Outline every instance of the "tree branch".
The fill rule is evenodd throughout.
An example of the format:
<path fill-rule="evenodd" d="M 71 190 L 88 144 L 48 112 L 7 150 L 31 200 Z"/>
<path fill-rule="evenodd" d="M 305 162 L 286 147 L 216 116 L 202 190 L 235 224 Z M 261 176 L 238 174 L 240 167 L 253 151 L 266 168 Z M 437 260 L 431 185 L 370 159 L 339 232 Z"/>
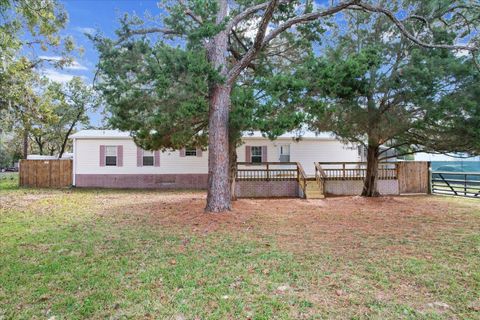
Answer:
<path fill-rule="evenodd" d="M 128 39 L 129 37 L 137 35 L 144 35 L 151 34 L 160 33 L 164 35 L 181 35 L 180 33 L 176 31 L 171 29 L 154 27 L 153 28 L 149 28 L 133 30 L 129 30 L 129 31 L 121 35 L 118 40 L 113 45 L 117 45 Z"/>
<path fill-rule="evenodd" d="M 319 12 L 304 14 L 300 15 L 289 20 L 284 23 L 275 29 L 266 36 L 262 44 L 262 48 L 266 46 L 269 42 L 275 38 L 280 34 L 291 27 L 297 24 L 301 24 L 310 22 L 322 17 L 329 16 L 339 12 L 353 5 L 357 4 L 360 0 L 354 0 L 346 2 L 338 4 L 340 5 L 335 6 L 323 11 Z"/>
<path fill-rule="evenodd" d="M 466 50 L 472 52 L 477 52 L 480 48 L 474 46 L 462 45 L 458 45 L 436 44 L 428 43 L 421 40 L 416 37 L 409 32 L 403 22 L 398 19 L 393 12 L 387 9 L 378 6 L 374 6 L 363 2 L 359 2 L 355 5 L 369 12 L 374 12 L 383 14 L 392 21 L 404 36 L 414 43 L 420 46 L 427 48 L 434 48 L 454 50 Z M 416 17 L 418 20 L 419 18 L 417 15 Z"/>
<path fill-rule="evenodd" d="M 278 4 L 280 0 L 271 0 L 266 8 L 258 29 L 254 42 L 252 46 L 245 54 L 239 62 L 234 65 L 228 73 L 227 78 L 227 84 L 231 85 L 244 68 L 249 65 L 258 52 L 263 48 L 263 41 L 270 21 L 273 16 L 274 11 Z"/>
<path fill-rule="evenodd" d="M 180 4 L 184 7 L 184 13 L 189 16 L 195 21 L 199 24 L 202 25 L 203 23 L 203 19 L 199 16 L 195 15 L 192 10 L 191 11 L 185 3 L 184 0 L 178 0 Z"/>
<path fill-rule="evenodd" d="M 234 17 L 227 25 L 226 27 L 226 31 L 229 32 L 240 22 L 256 12 L 267 8 L 271 2 L 272 1 L 268 1 L 263 3 L 262 3 L 248 8 Z M 283 4 L 291 1 L 293 0 L 280 0 L 278 4 Z"/>

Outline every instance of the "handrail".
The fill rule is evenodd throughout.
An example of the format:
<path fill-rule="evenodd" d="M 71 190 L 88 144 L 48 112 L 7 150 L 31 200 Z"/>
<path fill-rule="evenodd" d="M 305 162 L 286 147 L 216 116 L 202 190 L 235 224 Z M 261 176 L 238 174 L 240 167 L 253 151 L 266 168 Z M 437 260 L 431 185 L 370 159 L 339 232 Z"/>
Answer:
<path fill-rule="evenodd" d="M 322 177 L 322 178 L 326 178 L 327 177 L 325 172 L 321 166 L 319 162 L 315 163 L 314 163 L 316 171 L 318 170 Z"/>
<path fill-rule="evenodd" d="M 307 180 L 307 176 L 302 166 L 299 162 L 262 162 L 258 163 L 242 162 L 236 162 L 234 175 L 236 180 L 249 181 L 277 181 L 296 180 L 303 192 L 304 198 L 306 194 Z M 239 166 L 243 166 L 245 168 L 239 168 Z M 279 166 L 279 168 L 275 168 L 275 166 Z M 288 166 L 292 166 L 292 168 L 288 168 Z"/>
<path fill-rule="evenodd" d="M 266 181 L 275 180 L 279 181 L 286 180 L 298 180 L 298 167 L 296 162 L 263 162 L 259 163 L 241 162 L 237 162 L 235 167 L 236 175 L 237 180 L 245 180 L 250 181 L 261 180 Z"/>
<path fill-rule="evenodd" d="M 303 194 L 303 197 L 306 197 L 306 194 L 307 176 L 300 162 L 296 162 L 297 168 L 297 180 L 299 185 L 302 190 Z"/>
<path fill-rule="evenodd" d="M 325 193 L 325 181 L 327 177 L 325 172 L 321 166 L 320 163 L 314 163 L 315 169 L 315 179 L 317 183 L 319 188 L 321 189 L 322 193 Z"/>
<path fill-rule="evenodd" d="M 269 165 L 292 165 L 296 166 L 297 164 L 297 162 L 236 162 L 237 166 L 240 165 L 256 166 Z"/>
<path fill-rule="evenodd" d="M 361 164 L 362 165 L 367 165 L 367 162 L 346 162 L 339 161 L 335 162 L 316 162 L 322 165 L 339 165 L 344 164 L 357 165 Z M 395 162 L 382 161 L 377 164 L 389 164 L 391 165 L 397 163 Z"/>
<path fill-rule="evenodd" d="M 366 174 L 366 162 L 317 162 L 318 168 L 315 169 L 322 173 L 324 180 L 360 180 L 365 178 Z M 395 162 L 380 162 L 378 165 L 378 178 L 383 179 L 392 180 L 397 179 L 398 173 L 398 164 Z"/>

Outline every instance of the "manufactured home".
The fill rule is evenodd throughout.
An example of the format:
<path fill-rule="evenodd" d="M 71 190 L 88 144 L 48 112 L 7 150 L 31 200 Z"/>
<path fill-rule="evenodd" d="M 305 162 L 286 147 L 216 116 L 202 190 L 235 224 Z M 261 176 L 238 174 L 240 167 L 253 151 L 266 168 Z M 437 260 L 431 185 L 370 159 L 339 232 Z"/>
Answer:
<path fill-rule="evenodd" d="M 79 187 L 131 188 L 188 189 L 203 189 L 207 187 L 208 164 L 208 151 L 197 148 L 185 148 L 180 150 L 150 151 L 137 147 L 129 133 L 113 130 L 82 130 L 72 135 L 73 145 L 73 185 Z M 361 160 L 361 153 L 356 145 L 344 144 L 328 133 L 316 134 L 312 132 L 305 132 L 300 139 L 293 133 L 285 134 L 272 141 L 264 137 L 258 132 L 245 134 L 242 140 L 243 144 L 237 149 L 238 161 L 251 166 L 262 163 L 278 163 L 280 168 L 282 163 L 298 163 L 303 169 L 306 175 L 311 177 L 315 175 L 315 162 L 356 162 Z"/>

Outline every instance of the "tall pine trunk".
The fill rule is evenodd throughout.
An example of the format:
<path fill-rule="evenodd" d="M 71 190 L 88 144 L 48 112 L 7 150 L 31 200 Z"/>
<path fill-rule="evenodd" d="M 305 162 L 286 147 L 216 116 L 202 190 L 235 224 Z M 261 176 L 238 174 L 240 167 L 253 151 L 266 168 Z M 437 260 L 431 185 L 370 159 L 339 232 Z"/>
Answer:
<path fill-rule="evenodd" d="M 209 137 L 208 164 L 209 170 L 206 212 L 223 212 L 231 209 L 231 200 L 229 172 L 229 149 L 228 128 L 229 120 L 230 88 L 223 85 L 218 85 L 213 88 L 210 94 Z"/>
<path fill-rule="evenodd" d="M 362 192 L 362 196 L 367 197 L 375 197 L 380 195 L 377 188 L 378 175 L 379 155 L 379 145 L 373 145 L 369 144 L 367 148 L 367 166 L 363 189 Z"/>
<path fill-rule="evenodd" d="M 208 144 L 209 148 L 208 153 L 208 184 L 206 212 L 223 212 L 231 209 L 231 198 L 229 172 L 229 120 L 231 87 L 223 83 L 211 83 L 209 93 L 209 131 Z M 207 58 L 214 68 L 219 71 L 221 75 L 226 77 L 227 73 L 227 63 L 228 35 L 225 30 L 215 35 L 206 45 L 207 51 Z M 219 8 L 216 18 L 216 24 L 222 24 L 228 12 L 228 4 L 227 0 L 219 0 Z"/>
<path fill-rule="evenodd" d="M 229 140 L 229 181 L 231 193 L 231 198 L 232 200 L 236 200 L 235 186 L 237 158 L 236 145 L 236 141 L 232 141 L 231 137 Z"/>

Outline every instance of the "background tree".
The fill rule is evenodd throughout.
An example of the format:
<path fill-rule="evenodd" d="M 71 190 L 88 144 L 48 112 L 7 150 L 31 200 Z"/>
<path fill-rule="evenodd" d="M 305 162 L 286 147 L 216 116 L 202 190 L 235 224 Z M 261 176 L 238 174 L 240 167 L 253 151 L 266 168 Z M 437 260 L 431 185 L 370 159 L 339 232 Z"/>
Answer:
<path fill-rule="evenodd" d="M 62 67 L 72 62 L 70 54 L 75 48 L 72 38 L 60 35 L 68 20 L 67 13 L 57 0 L 34 1 L 26 0 L 2 0 L 0 6 L 0 112 L 2 117 L 7 119 L 2 123 L 9 125 L 1 128 L 5 131 L 14 124 L 17 131 L 22 129 L 23 143 L 23 156 L 26 157 L 29 147 L 29 139 L 32 119 L 39 119 L 43 117 L 37 104 L 41 100 L 37 92 L 43 90 L 39 81 L 38 71 L 46 62 L 56 67 Z M 49 52 L 62 57 L 61 59 L 38 56 L 38 52 Z"/>
<path fill-rule="evenodd" d="M 312 103 L 308 111 L 311 116 L 310 123 L 314 129 L 332 131 L 342 139 L 363 145 L 367 151 L 367 167 L 362 196 L 377 196 L 377 176 L 379 161 L 388 159 L 387 152 L 392 149 L 408 154 L 420 151 L 439 152 L 472 151 L 471 141 L 464 138 L 466 133 L 461 124 L 471 112 L 479 109 L 478 100 L 470 101 L 472 88 L 480 86 L 478 71 L 467 57 L 457 55 L 446 48 L 427 49 L 416 45 L 402 35 L 386 16 L 359 12 L 347 15 L 348 31 L 339 35 L 333 47 L 327 50 L 324 57 L 313 59 L 302 76 L 307 79 L 308 97 Z M 454 32 L 439 28 L 424 29 L 425 24 L 433 25 L 433 20 L 419 20 L 408 26 L 409 32 L 422 42 L 431 37 L 433 42 L 448 45 L 460 36 Z M 436 12 L 425 11 L 420 7 L 419 17 L 437 16 Z"/>
<path fill-rule="evenodd" d="M 122 20 L 122 26 L 118 33 L 118 40 L 110 41 L 110 45 L 117 45 L 134 36 L 154 35 L 174 39 L 188 48 L 194 48 L 204 53 L 206 61 L 219 74 L 208 81 L 208 125 L 209 179 L 206 211 L 218 212 L 230 209 L 229 168 L 229 135 L 230 113 L 232 104 L 231 95 L 239 76 L 248 68 L 256 66 L 255 62 L 268 48 L 272 49 L 275 41 L 284 40 L 283 45 L 296 44 L 295 40 L 312 35 L 312 30 L 323 31 L 325 24 L 319 23 L 319 19 L 330 17 L 342 11 L 355 10 L 379 13 L 386 16 L 409 40 L 426 47 L 435 47 L 435 44 L 418 40 L 397 17 L 399 13 L 409 12 L 411 1 L 404 1 L 401 6 L 385 9 L 383 0 L 373 3 L 357 0 L 334 2 L 328 7 L 315 6 L 313 1 L 273 0 L 262 2 L 254 0 L 231 1 L 223 0 L 194 0 L 190 1 L 165 1 L 162 9 L 163 21 L 146 22 L 138 17 L 126 18 Z M 453 3 L 444 15 L 450 16 L 462 11 L 467 11 L 473 6 L 467 1 L 459 1 Z M 469 45 L 446 46 L 440 45 L 444 48 L 460 48 L 473 51 L 477 48 Z M 235 34 L 243 29 L 245 33 L 241 38 Z M 103 39 L 96 37 L 97 42 L 109 43 Z M 246 43 L 241 39 L 249 39 Z M 231 45 L 238 41 L 237 46 Z M 247 37 L 248 32 L 253 35 Z"/>
<path fill-rule="evenodd" d="M 0 24 L 0 110 L 12 105 L 10 101 L 15 101 L 19 92 L 18 87 L 21 87 L 30 76 L 34 69 L 39 67 L 46 61 L 57 67 L 61 67 L 72 62 L 70 54 L 75 47 L 72 37 L 64 37 L 60 35 L 68 20 L 67 13 L 57 0 L 36 1 L 24 0 L 2 0 L 0 4 L 0 14 L 1 18 Z M 63 57 L 61 59 L 50 59 L 36 55 L 37 51 L 45 52 L 50 51 Z"/>
<path fill-rule="evenodd" d="M 49 131 L 52 142 L 51 143 L 55 145 L 59 158 L 66 152 L 69 141 L 69 136 L 80 126 L 84 127 L 88 126 L 90 122 L 89 113 L 97 110 L 101 102 L 99 95 L 91 86 L 86 84 L 80 77 L 74 77 L 65 84 L 55 83 L 51 83 L 46 93 L 52 101 L 53 106 L 52 111 L 55 121 L 49 123 L 48 133 Z"/>

